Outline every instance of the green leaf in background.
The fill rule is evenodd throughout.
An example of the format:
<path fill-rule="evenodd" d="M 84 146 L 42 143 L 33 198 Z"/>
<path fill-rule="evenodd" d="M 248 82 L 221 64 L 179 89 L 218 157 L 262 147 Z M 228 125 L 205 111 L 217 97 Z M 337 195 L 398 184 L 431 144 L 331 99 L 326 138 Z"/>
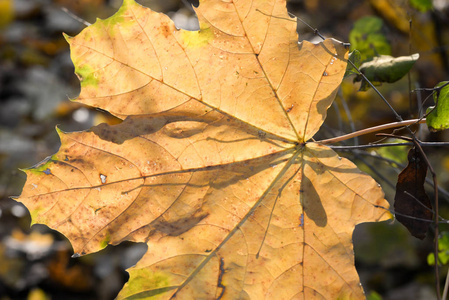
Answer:
<path fill-rule="evenodd" d="M 416 9 L 422 12 L 426 12 L 433 8 L 432 0 L 410 0 L 410 5 Z"/>
<path fill-rule="evenodd" d="M 378 293 L 374 291 L 372 291 L 368 294 L 367 295 L 367 300 L 382 300 L 382 296 Z"/>
<path fill-rule="evenodd" d="M 394 57 L 386 55 L 382 55 L 373 59 L 362 64 L 359 69 L 366 77 L 369 80 L 375 85 L 378 85 L 384 82 L 391 83 L 395 82 L 400 79 L 409 72 L 412 67 L 419 57 L 418 53 L 408 56 Z M 371 86 L 364 80 L 362 76 L 358 75 L 353 82 L 362 81 L 362 84 L 360 90 L 365 91 Z"/>
<path fill-rule="evenodd" d="M 360 51 L 356 50 L 355 50 L 350 53 L 349 52 L 348 60 L 352 62 L 357 68 L 359 68 L 361 63 L 361 55 Z M 345 78 L 353 74 L 358 75 L 358 73 L 356 69 L 348 62 L 347 68 L 345 74 L 344 73 L 344 78 Z"/>
<path fill-rule="evenodd" d="M 435 89 L 439 89 L 440 92 L 434 93 L 434 99 L 436 106 L 432 106 L 427 109 L 427 113 L 426 122 L 428 127 L 430 131 L 439 131 L 444 130 L 449 128 L 449 81 L 444 81 L 446 82 L 441 82 L 435 86 Z"/>
<path fill-rule="evenodd" d="M 376 150 L 376 153 L 382 157 L 398 163 L 399 164 L 406 164 L 408 160 L 407 157 L 408 150 L 409 146 L 398 146 L 394 147 L 382 147 Z M 390 139 L 386 141 L 389 143 L 400 143 L 404 141 L 397 139 L 396 139 Z"/>
<path fill-rule="evenodd" d="M 445 265 L 449 262 L 449 232 L 444 232 L 440 234 L 439 239 L 438 237 L 439 242 L 438 249 L 439 247 L 438 259 L 440 264 Z M 429 265 L 435 265 L 435 258 L 434 253 L 430 253 L 427 257 L 427 261 Z"/>
<path fill-rule="evenodd" d="M 384 24 L 381 18 L 371 16 L 367 16 L 362 18 L 355 22 L 354 26 L 349 35 L 349 40 L 351 44 L 351 51 L 356 49 L 360 51 L 361 55 L 361 61 L 364 61 L 373 57 L 380 55 L 391 55 L 391 47 L 383 31 Z"/>

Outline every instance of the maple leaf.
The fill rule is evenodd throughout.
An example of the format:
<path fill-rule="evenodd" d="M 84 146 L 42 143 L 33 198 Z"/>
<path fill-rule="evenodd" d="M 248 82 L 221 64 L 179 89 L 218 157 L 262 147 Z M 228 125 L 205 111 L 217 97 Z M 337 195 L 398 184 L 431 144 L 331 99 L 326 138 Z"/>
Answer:
<path fill-rule="evenodd" d="M 26 171 L 27 181 L 19 200 L 29 208 L 33 223 L 43 223 L 65 235 L 72 243 L 75 253 L 83 255 L 126 240 L 147 243 L 149 249 L 135 267 L 129 269 L 130 278 L 117 299 L 171 298 L 188 299 L 259 299 L 324 298 L 328 299 L 365 298 L 355 269 L 351 238 L 356 223 L 386 220 L 390 215 L 385 209 L 388 205 L 378 184 L 328 147 L 309 141 L 323 123 L 346 69 L 347 50 L 341 42 L 330 39 L 318 44 L 306 42 L 297 43 L 296 19 L 289 17 L 284 0 L 270 1 L 232 1 L 202 0 L 196 11 L 200 25 L 200 31 L 178 30 L 168 17 L 145 8 L 130 0 L 125 0 L 119 11 L 109 19 L 98 20 L 75 37 L 68 37 L 76 74 L 80 77 L 81 91 L 77 101 L 106 110 L 122 119 L 123 123 L 113 126 L 101 124 L 85 132 L 65 133 L 58 129 L 61 145 L 59 152 Z"/>

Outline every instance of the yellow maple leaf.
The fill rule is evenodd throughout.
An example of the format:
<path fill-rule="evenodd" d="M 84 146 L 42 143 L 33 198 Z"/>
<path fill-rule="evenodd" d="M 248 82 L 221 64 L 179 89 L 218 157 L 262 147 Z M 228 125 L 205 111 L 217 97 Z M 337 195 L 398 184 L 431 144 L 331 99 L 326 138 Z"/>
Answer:
<path fill-rule="evenodd" d="M 145 8 L 131 0 L 125 0 L 119 11 L 109 19 L 99 20 L 75 37 L 67 37 L 71 47 L 71 54 L 82 89 L 77 101 L 109 111 L 125 121 L 117 125 L 102 124 L 84 132 L 65 133 L 60 130 L 61 147 L 58 153 L 26 171 L 27 181 L 19 200 L 29 208 L 33 223 L 43 223 L 67 236 L 77 254 L 84 255 L 126 240 L 147 243 L 148 251 L 135 267 L 129 269 L 130 278 L 117 299 L 261 299 L 359 299 L 364 297 L 355 268 L 351 238 L 356 223 L 385 220 L 391 216 L 385 209 L 388 205 L 378 184 L 328 147 L 309 141 L 323 122 L 346 69 L 347 50 L 341 42 L 330 39 L 318 44 L 306 42 L 297 43 L 296 20 L 288 15 L 284 0 L 231 1 L 203 0 L 196 10 L 200 24 L 200 31 L 178 30 L 168 17 Z"/>

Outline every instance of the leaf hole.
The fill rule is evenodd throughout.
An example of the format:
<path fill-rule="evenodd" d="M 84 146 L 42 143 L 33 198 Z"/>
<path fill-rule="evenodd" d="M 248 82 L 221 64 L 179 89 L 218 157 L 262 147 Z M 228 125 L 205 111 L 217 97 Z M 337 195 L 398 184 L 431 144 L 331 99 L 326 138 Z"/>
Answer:
<path fill-rule="evenodd" d="M 104 184 L 106 183 L 107 176 L 106 175 L 100 174 L 100 179 L 103 185 Z"/>

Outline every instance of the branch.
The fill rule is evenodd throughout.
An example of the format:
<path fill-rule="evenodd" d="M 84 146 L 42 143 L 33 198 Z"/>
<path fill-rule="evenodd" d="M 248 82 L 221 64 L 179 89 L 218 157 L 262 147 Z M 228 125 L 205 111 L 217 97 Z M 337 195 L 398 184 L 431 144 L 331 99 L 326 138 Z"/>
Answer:
<path fill-rule="evenodd" d="M 323 144 L 323 145 L 335 143 L 363 135 L 379 131 L 387 129 L 399 127 L 412 125 L 415 124 L 425 123 L 427 119 L 410 119 L 412 120 L 407 120 L 403 121 L 390 123 L 368 128 L 344 135 L 333 138 L 322 140 L 316 142 Z"/>
<path fill-rule="evenodd" d="M 334 146 L 330 145 L 329 147 L 335 150 L 343 151 L 346 150 L 362 149 L 373 148 L 389 147 L 396 146 L 411 146 L 415 144 L 411 142 L 407 142 L 405 143 L 386 143 L 374 144 L 346 146 L 347 145 L 339 146 Z M 421 147 L 436 147 L 449 146 L 449 142 L 420 142 Z"/>

